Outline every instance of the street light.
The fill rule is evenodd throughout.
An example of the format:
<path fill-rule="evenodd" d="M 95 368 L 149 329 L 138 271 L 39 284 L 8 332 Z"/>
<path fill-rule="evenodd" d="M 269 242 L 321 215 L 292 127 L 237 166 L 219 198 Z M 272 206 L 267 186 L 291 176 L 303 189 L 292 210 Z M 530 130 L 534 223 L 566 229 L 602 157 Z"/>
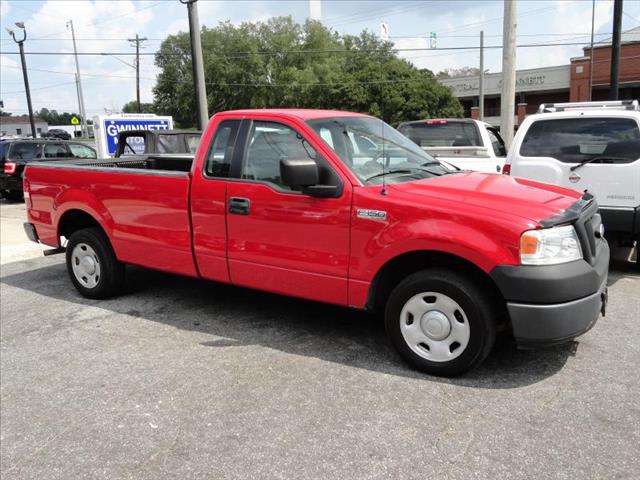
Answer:
<path fill-rule="evenodd" d="M 22 30 L 23 35 L 21 40 L 17 39 L 14 31 L 9 28 L 6 29 L 16 43 L 18 44 L 21 58 L 22 68 L 25 87 L 32 136 L 36 139 L 36 133 L 29 85 L 27 71 L 26 63 L 23 44 L 27 37 L 27 35 L 24 22 L 15 22 L 16 27 Z"/>

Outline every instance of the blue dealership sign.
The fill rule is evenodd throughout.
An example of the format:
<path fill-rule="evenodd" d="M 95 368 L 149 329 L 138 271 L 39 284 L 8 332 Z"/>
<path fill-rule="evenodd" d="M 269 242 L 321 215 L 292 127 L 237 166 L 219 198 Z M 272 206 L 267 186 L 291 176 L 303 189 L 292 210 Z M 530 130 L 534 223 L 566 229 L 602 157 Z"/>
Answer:
<path fill-rule="evenodd" d="M 94 121 L 94 125 L 98 126 L 96 133 L 96 141 L 100 156 L 111 156 L 115 155 L 119 135 L 121 131 L 140 130 L 169 130 L 173 128 L 172 116 L 158 116 L 150 114 L 121 114 L 119 115 L 98 116 Z"/>

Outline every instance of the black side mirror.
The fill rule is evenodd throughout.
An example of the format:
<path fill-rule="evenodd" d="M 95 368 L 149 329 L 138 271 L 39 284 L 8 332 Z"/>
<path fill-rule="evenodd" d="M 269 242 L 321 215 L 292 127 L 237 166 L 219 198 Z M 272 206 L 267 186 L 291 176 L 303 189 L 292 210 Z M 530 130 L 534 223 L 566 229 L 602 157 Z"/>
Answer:
<path fill-rule="evenodd" d="M 314 186 L 318 184 L 319 180 L 318 165 L 312 159 L 300 160 L 285 160 L 280 160 L 280 174 L 283 185 L 295 188 Z"/>
<path fill-rule="evenodd" d="M 341 189 L 336 185 L 318 185 L 319 181 L 319 171 L 316 162 L 310 159 L 303 160 L 280 160 L 280 175 L 284 185 L 301 190 L 303 194 L 313 197 L 324 198 L 333 198 L 339 196 Z"/>

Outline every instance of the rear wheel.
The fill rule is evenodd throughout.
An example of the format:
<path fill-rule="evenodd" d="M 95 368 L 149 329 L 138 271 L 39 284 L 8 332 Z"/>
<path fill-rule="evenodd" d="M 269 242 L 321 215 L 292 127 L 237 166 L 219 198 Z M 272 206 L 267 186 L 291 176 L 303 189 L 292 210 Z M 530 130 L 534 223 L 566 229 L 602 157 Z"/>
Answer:
<path fill-rule="evenodd" d="M 477 284 L 462 273 L 444 269 L 428 269 L 410 275 L 393 290 L 388 301 L 385 314 L 385 323 L 388 336 L 400 354 L 411 364 L 421 371 L 434 375 L 451 376 L 463 373 L 483 362 L 495 342 L 495 308 L 488 295 L 479 288 Z"/>
<path fill-rule="evenodd" d="M 117 294 L 124 282 L 124 265 L 118 261 L 108 239 L 102 230 L 98 228 L 86 228 L 73 233 L 69 239 L 66 251 L 66 257 L 67 269 L 72 282 L 78 291 L 87 298 L 100 299 L 107 298 Z"/>
<path fill-rule="evenodd" d="M 8 200 L 13 201 L 19 201 L 23 200 L 23 192 L 21 191 L 17 191 L 11 190 L 6 192 L 5 196 Z"/>

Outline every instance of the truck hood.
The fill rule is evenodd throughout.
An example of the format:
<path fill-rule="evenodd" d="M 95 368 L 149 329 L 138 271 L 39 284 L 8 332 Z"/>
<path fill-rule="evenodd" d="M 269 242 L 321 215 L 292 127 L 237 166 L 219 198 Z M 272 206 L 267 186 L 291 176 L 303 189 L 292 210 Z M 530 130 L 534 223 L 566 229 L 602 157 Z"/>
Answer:
<path fill-rule="evenodd" d="M 562 187 L 504 175 L 475 172 L 464 172 L 418 181 L 392 184 L 387 187 L 412 203 L 423 203 L 432 198 L 470 205 L 513 215 L 537 222 L 561 213 L 583 196 L 580 192 Z"/>

